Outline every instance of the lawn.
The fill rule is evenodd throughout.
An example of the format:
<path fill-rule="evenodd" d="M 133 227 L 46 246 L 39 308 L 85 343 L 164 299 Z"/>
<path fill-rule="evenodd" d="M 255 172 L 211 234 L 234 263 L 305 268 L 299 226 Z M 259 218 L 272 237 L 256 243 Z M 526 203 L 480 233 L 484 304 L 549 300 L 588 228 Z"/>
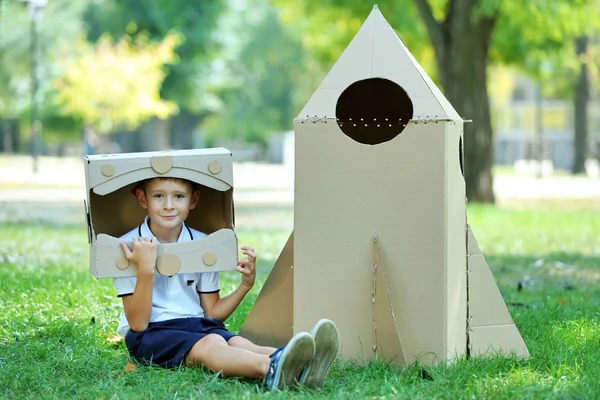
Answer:
<path fill-rule="evenodd" d="M 317 391 L 297 390 L 293 392 L 268 393 L 261 385 L 250 381 L 220 378 L 212 373 L 196 369 L 165 370 L 149 367 L 127 368 L 129 360 L 124 343 L 112 342 L 121 307 L 110 280 L 96 280 L 87 270 L 88 237 L 81 224 L 53 224 L 49 222 L 0 222 L 0 398 L 87 398 L 91 399 L 170 398 L 341 398 L 600 398 L 600 348 L 599 297 L 596 289 L 600 280 L 599 258 L 600 214 L 592 210 L 510 210 L 487 206 L 470 206 L 468 212 L 470 222 L 532 356 L 529 360 L 500 357 L 461 359 L 452 365 L 427 368 L 432 379 L 423 379 L 419 369 L 411 368 L 401 373 L 380 361 L 362 366 L 350 361 L 336 363 L 325 386 Z M 240 242 L 260 249 L 259 282 L 238 310 L 226 323 L 235 332 L 242 324 L 291 229 L 291 209 L 238 209 L 236 215 Z M 225 292 L 234 287 L 239 279 L 234 273 L 224 273 L 222 288 Z"/>

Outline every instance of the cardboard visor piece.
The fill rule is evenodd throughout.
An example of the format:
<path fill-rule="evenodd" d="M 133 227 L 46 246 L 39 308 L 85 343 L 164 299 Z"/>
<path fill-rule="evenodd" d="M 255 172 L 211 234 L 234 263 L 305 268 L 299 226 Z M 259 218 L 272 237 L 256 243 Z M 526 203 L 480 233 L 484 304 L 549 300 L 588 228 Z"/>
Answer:
<path fill-rule="evenodd" d="M 527 350 L 502 301 L 488 288 L 496 285 L 486 263 L 469 263 L 468 236 L 463 157 L 463 120 L 412 55 L 378 9 L 374 7 L 367 19 L 295 120 L 295 172 L 293 253 L 282 257 L 271 274 L 292 287 L 287 293 L 279 292 L 266 285 L 241 330 L 252 335 L 251 339 L 266 344 L 275 337 L 282 341 L 282 333 L 306 331 L 321 318 L 333 319 L 339 328 L 342 354 L 345 358 L 368 360 L 376 356 L 400 365 L 444 363 L 462 355 L 492 351 L 513 352 L 528 357 Z M 510 331 L 511 340 L 498 341 L 499 334 Z M 275 309 L 286 309 L 287 313 L 270 313 Z M 486 341 L 487 332 L 495 333 Z"/>
<path fill-rule="evenodd" d="M 147 214 L 146 210 L 141 207 L 135 194 L 135 188 L 142 181 L 157 177 L 185 179 L 196 183 L 200 194 L 198 205 L 189 214 L 185 222 L 188 227 L 207 234 L 208 236 L 181 243 L 158 244 L 157 253 L 157 273 L 169 276 L 183 273 L 234 270 L 238 262 L 237 238 L 234 229 L 233 188 L 233 169 L 231 152 L 223 148 L 114 154 L 108 155 L 90 155 L 84 156 L 87 194 L 85 205 L 90 247 L 90 272 L 97 278 L 111 278 L 137 275 L 137 266 L 125 258 L 118 238 L 142 224 Z M 131 242 L 126 242 L 131 249 Z"/>

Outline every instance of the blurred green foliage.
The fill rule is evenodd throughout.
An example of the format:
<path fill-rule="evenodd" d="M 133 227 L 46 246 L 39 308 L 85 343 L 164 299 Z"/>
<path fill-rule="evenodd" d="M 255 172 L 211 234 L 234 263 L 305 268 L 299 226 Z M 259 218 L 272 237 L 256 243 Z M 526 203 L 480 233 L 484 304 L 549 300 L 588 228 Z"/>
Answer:
<path fill-rule="evenodd" d="M 226 0 L 207 0 L 199 1 L 177 0 L 158 0 L 146 2 L 142 7 L 137 0 L 98 0 L 90 3 L 83 15 L 88 31 L 88 39 L 94 42 L 106 33 L 117 39 L 124 35 L 130 35 L 134 38 L 140 35 L 148 35 L 150 40 L 160 41 L 173 31 L 178 33 L 185 41 L 175 50 L 179 62 L 168 66 L 168 72 L 161 89 L 161 97 L 174 102 L 182 107 L 198 112 L 202 111 L 204 104 L 203 81 L 208 78 L 204 75 L 207 66 L 213 58 L 217 57 L 220 46 L 214 35 L 220 17 L 226 6 Z"/>
<path fill-rule="evenodd" d="M 269 134 L 292 129 L 292 122 L 303 103 L 310 95 L 316 83 L 308 72 L 318 67 L 310 59 L 297 32 L 281 24 L 277 13 L 262 1 L 250 1 L 229 20 L 229 25 L 242 39 L 235 50 L 227 56 L 223 65 L 224 73 L 228 76 L 227 83 L 223 85 L 220 95 L 224 106 L 221 113 L 215 114 L 207 120 L 204 126 L 209 142 L 218 138 L 243 139 L 265 145 Z M 247 11 L 252 14 L 251 20 L 244 20 Z"/>
<path fill-rule="evenodd" d="M 580 60 L 575 55 L 574 44 L 579 36 L 600 36 L 600 0 L 543 0 L 526 2 L 512 0 L 381 0 L 377 6 L 407 44 L 418 60 L 437 82 L 447 98 L 459 115 L 474 122 L 465 126 L 464 139 L 465 176 L 467 197 L 472 201 L 494 202 L 491 168 L 493 157 L 493 132 L 489 100 L 487 67 L 490 63 L 515 65 L 556 92 L 573 92 L 572 87 L 579 74 Z M 331 65 L 356 33 L 374 5 L 359 0 L 270 0 L 284 11 L 286 24 L 300 28 L 306 37 L 305 44 L 319 55 L 323 63 Z M 430 57 L 421 57 L 428 42 L 433 49 L 435 65 Z"/>
<path fill-rule="evenodd" d="M 179 111 L 172 119 L 187 119 L 185 124 L 173 124 L 173 130 L 184 130 L 183 135 L 203 135 L 209 145 L 217 139 L 232 139 L 257 142 L 265 147 L 269 134 L 291 129 L 293 119 L 364 21 L 373 5 L 357 0 L 205 0 L 201 1 L 159 0 L 144 3 L 143 8 L 135 0 L 49 0 L 38 23 L 42 55 L 40 98 L 45 141 L 51 143 L 72 142 L 80 139 L 85 115 L 66 111 L 59 92 L 51 83 L 65 77 L 64 58 L 78 56 L 77 38 L 84 35 L 92 47 L 105 34 L 117 42 L 124 37 L 147 37 L 151 43 L 159 43 L 171 33 L 182 39 L 171 62 L 160 65 L 166 76 L 159 89 L 160 99 L 174 103 Z M 580 60 L 574 54 L 574 39 L 582 35 L 598 37 L 600 0 L 543 0 L 525 3 L 514 0 L 475 0 L 470 19 L 493 17 L 497 19 L 489 54 L 489 62 L 498 65 L 515 65 L 536 78 L 545 79 L 545 90 L 555 96 L 568 97 L 572 92 L 572 84 Z M 31 26 L 26 4 L 19 0 L 0 0 L 0 119 L 19 118 L 24 136 L 29 132 L 31 56 Z M 435 52 L 422 19 L 415 6 L 417 0 L 381 0 L 378 6 L 434 80 L 439 81 Z M 447 20 L 453 0 L 428 0 L 437 23 Z M 589 69 L 597 75 L 595 64 Z"/>
<path fill-rule="evenodd" d="M 97 42 L 96 46 L 91 46 L 86 40 L 80 40 L 74 53 L 65 55 L 59 64 L 64 68 L 63 74 L 53 82 L 57 93 L 57 102 L 62 108 L 62 112 L 82 120 L 93 127 L 96 132 L 103 133 L 111 132 L 117 126 L 122 125 L 134 128 L 149 118 L 155 116 L 165 119 L 177 111 L 176 103 L 160 99 L 159 91 L 165 75 L 162 69 L 163 65 L 172 62 L 174 55 L 174 49 L 178 43 L 178 35 L 168 34 L 161 42 L 148 42 L 147 37 L 137 36 L 134 41 L 128 36 L 124 36 L 116 43 L 108 36 L 102 36 Z"/>

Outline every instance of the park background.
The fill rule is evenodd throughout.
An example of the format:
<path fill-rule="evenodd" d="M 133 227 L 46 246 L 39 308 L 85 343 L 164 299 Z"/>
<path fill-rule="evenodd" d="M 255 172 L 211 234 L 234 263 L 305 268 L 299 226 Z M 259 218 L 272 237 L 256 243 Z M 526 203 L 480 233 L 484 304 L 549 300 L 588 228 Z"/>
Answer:
<path fill-rule="evenodd" d="M 124 346 L 113 336 L 121 306 L 108 279 L 96 281 L 87 270 L 88 249 L 84 212 L 85 184 L 82 155 L 89 154 L 225 146 L 233 152 L 237 233 L 241 242 L 261 249 L 257 285 L 227 324 L 233 331 L 240 327 L 293 227 L 294 151 L 293 120 L 361 25 L 374 4 L 358 0 L 237 0 L 167 1 L 101 0 L 0 0 L 0 309 L 5 310 L 0 318 L 0 397 L 161 398 L 258 398 L 265 394 L 258 384 L 219 380 L 213 374 L 182 369 L 179 374 L 148 368 L 131 368 Z M 465 167 L 469 220 L 533 358 L 526 360 L 504 357 L 463 360 L 454 365 L 427 368 L 427 380 L 417 366 L 400 373 L 383 363 L 339 362 L 326 386 L 315 393 L 301 391 L 295 396 L 331 398 L 365 397 L 380 398 L 591 398 L 600 395 L 596 361 L 600 355 L 598 308 L 600 210 L 600 2 L 596 0 L 381 0 L 378 7 L 462 117 L 474 121 L 465 125 Z M 239 280 L 228 274 L 223 281 L 223 291 L 231 289 Z"/>

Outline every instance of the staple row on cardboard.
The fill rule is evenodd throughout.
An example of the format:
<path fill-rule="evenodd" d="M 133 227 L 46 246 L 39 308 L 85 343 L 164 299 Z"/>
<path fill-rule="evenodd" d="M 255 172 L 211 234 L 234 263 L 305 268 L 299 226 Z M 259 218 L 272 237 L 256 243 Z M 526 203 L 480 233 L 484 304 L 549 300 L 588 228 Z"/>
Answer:
<path fill-rule="evenodd" d="M 322 123 L 335 122 L 341 126 L 345 124 L 353 124 L 353 126 L 372 126 L 379 127 L 387 125 L 389 126 L 398 125 L 406 126 L 411 123 L 415 124 L 424 123 L 424 124 L 431 123 L 449 122 L 446 120 L 441 120 L 434 117 L 422 117 L 418 119 L 409 119 L 411 120 L 381 118 L 365 119 L 361 118 L 352 120 L 354 119 L 343 120 L 338 118 L 318 117 L 309 117 L 299 121 L 303 124 L 307 122 L 317 123 L 322 122 Z M 461 122 L 469 122 L 471 121 L 465 120 Z"/>

